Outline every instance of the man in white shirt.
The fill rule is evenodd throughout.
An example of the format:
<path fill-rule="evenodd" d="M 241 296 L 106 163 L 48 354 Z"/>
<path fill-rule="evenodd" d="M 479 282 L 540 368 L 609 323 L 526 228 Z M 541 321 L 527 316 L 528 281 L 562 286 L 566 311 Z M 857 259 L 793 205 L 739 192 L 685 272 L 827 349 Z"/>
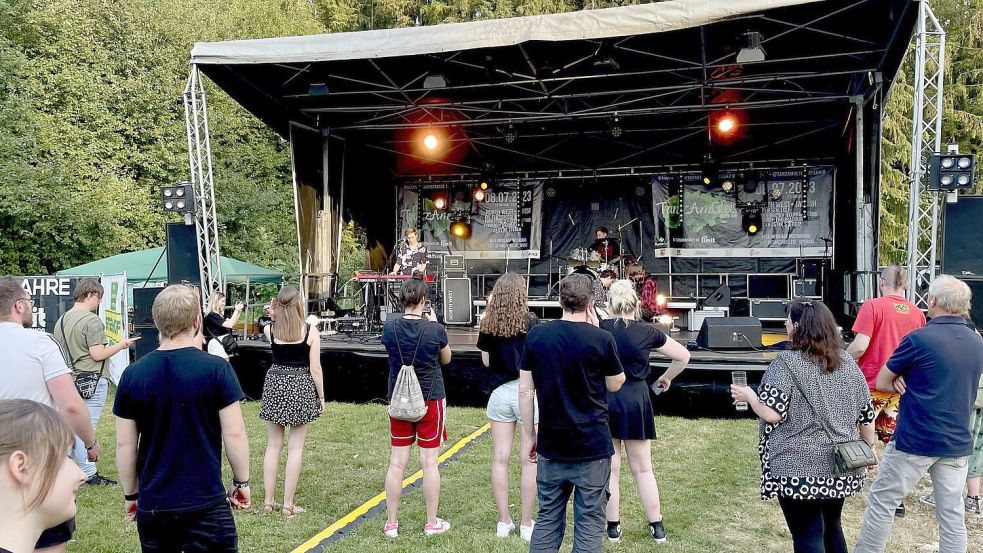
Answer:
<path fill-rule="evenodd" d="M 90 461 L 97 461 L 102 452 L 95 438 L 87 407 L 75 388 L 73 375 L 67 366 L 59 346 L 51 335 L 31 329 L 33 300 L 17 278 L 7 276 L 0 279 L 0 399 L 28 399 L 56 408 L 75 434 L 83 440 Z M 37 545 L 37 551 L 48 553 L 62 553 L 74 529 L 74 519 L 44 532 Z"/>

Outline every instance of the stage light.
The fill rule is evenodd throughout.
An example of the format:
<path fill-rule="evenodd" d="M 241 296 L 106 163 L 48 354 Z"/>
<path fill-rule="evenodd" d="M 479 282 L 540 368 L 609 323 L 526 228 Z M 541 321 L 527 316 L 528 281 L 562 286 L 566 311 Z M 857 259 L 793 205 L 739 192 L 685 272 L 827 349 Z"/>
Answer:
<path fill-rule="evenodd" d="M 509 123 L 504 132 L 504 138 L 506 143 L 511 144 L 515 142 L 517 138 L 517 132 L 515 128 L 512 123 Z"/>
<path fill-rule="evenodd" d="M 479 188 L 474 191 L 473 196 L 475 201 L 480 202 L 484 201 L 486 198 L 486 192 L 480 188 Z"/>
<path fill-rule="evenodd" d="M 610 133 L 613 138 L 620 138 L 623 133 L 623 129 L 620 122 L 620 118 L 616 115 L 612 119 L 610 126 Z"/>
<path fill-rule="evenodd" d="M 461 239 L 467 239 L 471 237 L 472 231 L 472 225 L 465 219 L 459 218 L 454 220 L 450 223 L 449 230 L 452 236 Z"/>
<path fill-rule="evenodd" d="M 761 43 L 761 33 L 756 31 L 749 31 L 743 34 L 744 42 L 744 46 L 737 55 L 736 62 L 739 64 L 764 61 L 766 55 Z"/>
<path fill-rule="evenodd" d="M 714 186 L 717 181 L 718 173 L 717 165 L 711 154 L 706 154 L 703 159 L 701 166 L 701 180 L 704 186 L 708 188 Z"/>
<path fill-rule="evenodd" d="M 777 201 L 781 200 L 783 194 L 781 189 L 779 188 L 772 188 L 770 192 L 770 196 L 772 201 Z"/>
<path fill-rule="evenodd" d="M 423 143 L 425 147 L 431 150 L 435 149 L 438 144 L 438 139 L 434 134 L 430 133 L 425 136 L 423 140 Z"/>
<path fill-rule="evenodd" d="M 723 191 L 728 193 L 732 191 L 734 187 L 734 183 L 730 180 L 724 180 L 721 185 L 721 187 Z"/>
<path fill-rule="evenodd" d="M 973 185 L 975 166 L 975 156 L 955 153 L 947 154 L 933 154 L 929 160 L 929 172 L 926 186 L 930 190 L 941 190 L 952 191 L 958 189 L 972 189 Z"/>
<path fill-rule="evenodd" d="M 181 213 L 193 213 L 195 209 L 194 198 L 194 189 L 192 183 L 188 182 L 183 182 L 175 185 L 165 186 L 161 186 L 161 195 L 162 207 L 165 211 Z"/>
<path fill-rule="evenodd" d="M 750 235 L 755 235 L 761 230 L 762 224 L 762 215 L 760 209 L 752 208 L 745 208 L 742 212 L 742 228 Z"/>
<path fill-rule="evenodd" d="M 447 205 L 447 200 L 443 195 L 434 197 L 433 202 L 435 209 L 442 210 L 446 209 Z"/>
<path fill-rule="evenodd" d="M 659 307 L 665 307 L 666 303 L 666 297 L 664 294 L 660 293 L 656 295 L 656 305 Z"/>
<path fill-rule="evenodd" d="M 489 187 L 489 185 L 487 181 L 482 181 L 479 185 L 482 190 L 487 190 Z"/>
<path fill-rule="evenodd" d="M 308 96 L 326 96 L 330 94 L 329 87 L 324 83 L 313 83 L 309 85 Z"/>
<path fill-rule="evenodd" d="M 718 132 L 724 135 L 730 135 L 737 127 L 737 120 L 732 114 L 723 114 L 718 120 L 716 125 Z"/>
<path fill-rule="evenodd" d="M 662 325 L 667 326 L 671 329 L 674 325 L 674 320 L 672 316 L 667 314 L 663 314 L 665 315 L 661 315 L 657 318 L 657 322 Z"/>
<path fill-rule="evenodd" d="M 439 74 L 430 74 L 425 77 L 423 85 L 424 89 L 434 89 L 445 88 L 447 85 L 447 80 L 443 75 Z"/>

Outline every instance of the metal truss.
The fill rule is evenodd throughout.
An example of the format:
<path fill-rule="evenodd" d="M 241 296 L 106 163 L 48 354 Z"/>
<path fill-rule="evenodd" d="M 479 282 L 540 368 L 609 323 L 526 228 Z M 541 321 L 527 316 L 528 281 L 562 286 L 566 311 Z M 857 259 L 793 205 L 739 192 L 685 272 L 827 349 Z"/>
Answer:
<path fill-rule="evenodd" d="M 945 197 L 942 193 L 925 190 L 923 183 L 930 155 L 940 151 L 942 135 L 942 107 L 945 40 L 945 32 L 927 2 L 920 1 L 917 26 L 913 114 L 913 127 L 910 169 L 908 257 L 907 261 L 908 283 L 912 301 L 922 308 L 927 308 L 927 285 L 937 274 L 937 251 L 939 230 L 940 206 Z"/>
<path fill-rule="evenodd" d="M 194 217 L 197 241 L 199 271 L 203 290 L 202 299 L 203 305 L 212 292 L 225 290 L 225 282 L 221 271 L 220 252 L 216 212 L 206 96 L 197 66 L 193 65 L 183 94 L 185 109 L 191 182 L 195 188 L 198 203 Z"/>

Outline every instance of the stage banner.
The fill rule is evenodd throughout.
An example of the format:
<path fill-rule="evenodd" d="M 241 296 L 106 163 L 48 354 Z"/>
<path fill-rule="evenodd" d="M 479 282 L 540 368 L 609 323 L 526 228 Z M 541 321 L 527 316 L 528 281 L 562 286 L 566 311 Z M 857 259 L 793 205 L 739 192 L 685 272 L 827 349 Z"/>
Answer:
<path fill-rule="evenodd" d="M 32 323 L 31 328 L 52 333 L 57 320 L 74 305 L 74 290 L 77 283 L 83 277 L 71 276 L 27 276 L 21 277 L 22 287 L 30 293 L 34 299 Z"/>
<path fill-rule="evenodd" d="M 713 187 L 705 186 L 699 173 L 655 175 L 652 180 L 652 199 L 656 222 L 656 257 L 828 257 L 832 255 L 832 234 L 831 213 L 833 197 L 834 171 L 832 167 L 815 167 L 737 172 L 722 171 Z M 760 229 L 752 235 L 744 227 L 745 222 L 754 220 L 760 214 Z M 725 182 L 730 183 L 730 191 L 725 191 Z"/>
<path fill-rule="evenodd" d="M 401 186 L 399 190 L 399 225 L 401 239 L 403 229 L 413 225 L 421 230 L 421 239 L 431 252 L 446 253 L 462 253 L 469 259 L 504 259 L 507 253 L 510 259 L 540 258 L 542 223 L 542 183 L 538 181 L 494 181 L 486 192 L 486 199 L 474 202 L 473 195 L 476 184 L 422 183 Z M 467 239 L 455 238 L 449 230 L 453 220 L 465 220 L 471 223 L 471 237 Z M 446 201 L 444 209 L 437 209 L 436 200 Z"/>
<path fill-rule="evenodd" d="M 103 275 L 100 280 L 104 290 L 104 294 L 100 306 L 100 316 L 103 320 L 109 345 L 117 344 L 128 337 L 128 327 L 126 318 L 127 310 L 127 303 L 126 274 L 113 275 Z M 118 384 L 124 370 L 129 365 L 129 351 L 125 349 L 110 358 L 109 375 L 113 382 Z"/>

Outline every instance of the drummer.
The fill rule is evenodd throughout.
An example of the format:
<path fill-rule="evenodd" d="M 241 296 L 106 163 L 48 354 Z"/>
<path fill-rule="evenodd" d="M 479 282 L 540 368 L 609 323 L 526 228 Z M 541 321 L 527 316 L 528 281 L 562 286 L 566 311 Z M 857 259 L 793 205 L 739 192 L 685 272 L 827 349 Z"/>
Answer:
<path fill-rule="evenodd" d="M 590 248 L 590 252 L 597 252 L 600 256 L 602 262 L 607 263 L 613 263 L 617 262 L 618 256 L 618 245 L 617 240 L 609 237 L 609 232 L 606 227 L 602 226 L 596 229 L 596 238 Z"/>

